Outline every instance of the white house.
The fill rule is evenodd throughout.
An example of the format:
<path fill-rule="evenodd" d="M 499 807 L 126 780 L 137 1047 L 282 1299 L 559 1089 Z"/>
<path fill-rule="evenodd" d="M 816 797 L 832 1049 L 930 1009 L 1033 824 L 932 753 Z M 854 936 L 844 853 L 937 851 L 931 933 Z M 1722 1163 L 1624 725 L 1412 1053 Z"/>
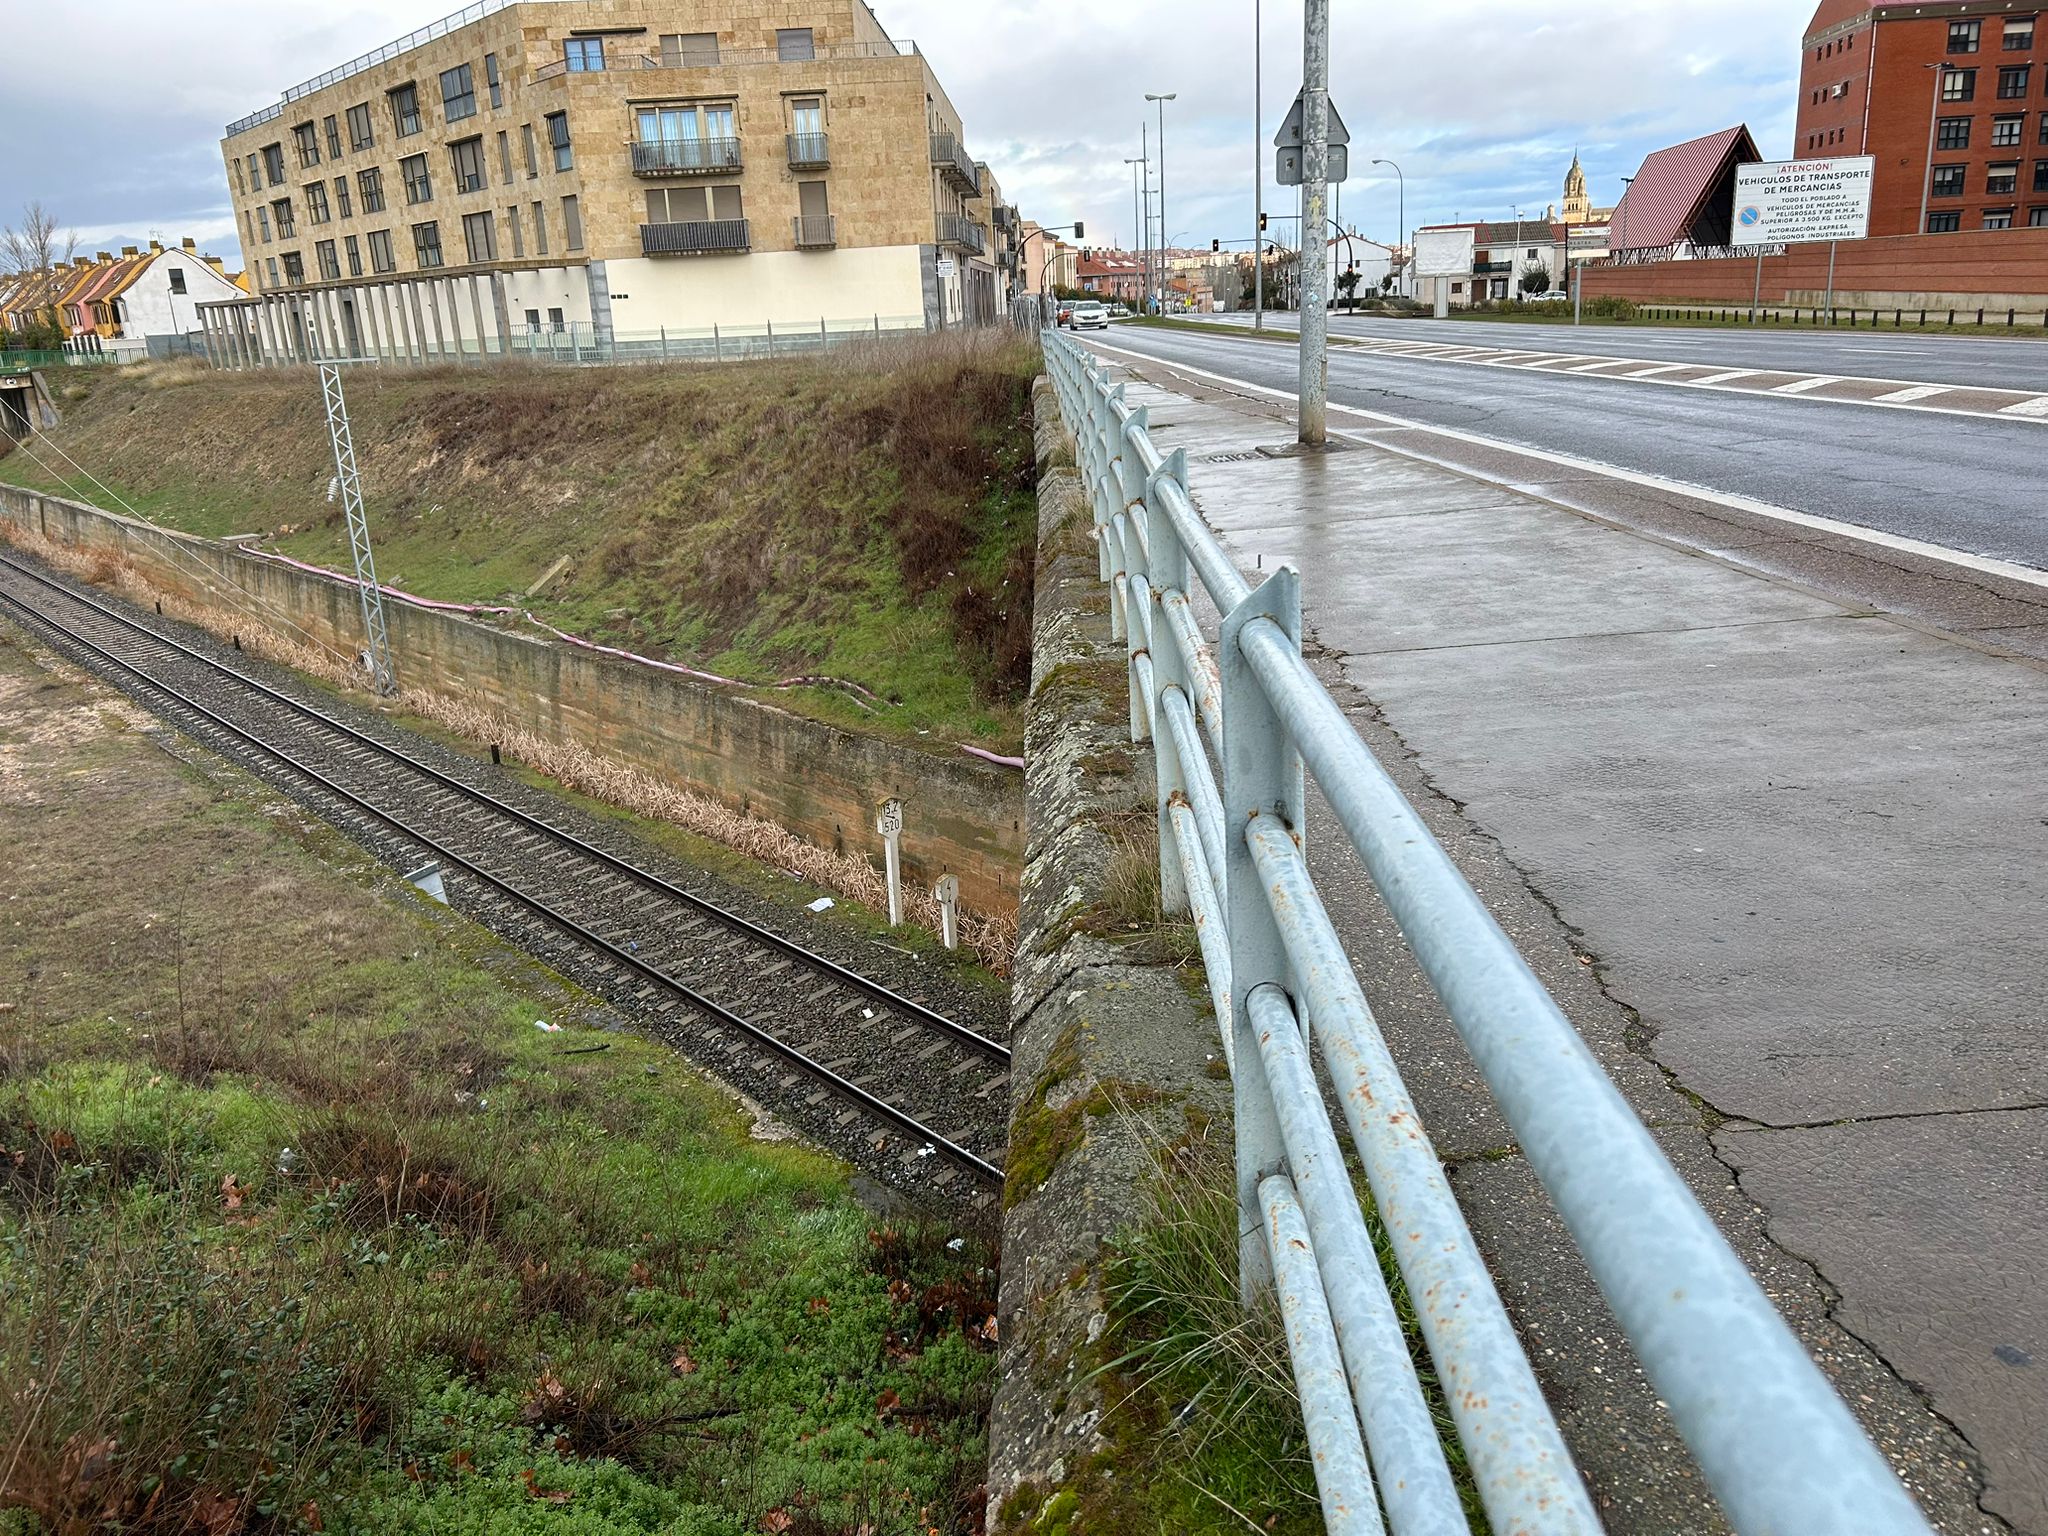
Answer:
<path fill-rule="evenodd" d="M 1381 291 L 1383 281 L 1393 270 L 1395 247 L 1366 238 L 1354 232 L 1341 232 L 1330 237 L 1328 259 L 1332 292 L 1336 293 L 1335 282 L 1347 269 L 1354 267 L 1361 273 L 1355 296 L 1360 299 Z"/>
<path fill-rule="evenodd" d="M 194 304 L 244 298 L 246 293 L 226 275 L 220 258 L 199 255 L 195 242 L 187 238 L 178 249 L 150 243 L 149 258 L 112 300 L 122 340 L 130 343 L 172 337 L 184 338 L 202 328 Z"/>

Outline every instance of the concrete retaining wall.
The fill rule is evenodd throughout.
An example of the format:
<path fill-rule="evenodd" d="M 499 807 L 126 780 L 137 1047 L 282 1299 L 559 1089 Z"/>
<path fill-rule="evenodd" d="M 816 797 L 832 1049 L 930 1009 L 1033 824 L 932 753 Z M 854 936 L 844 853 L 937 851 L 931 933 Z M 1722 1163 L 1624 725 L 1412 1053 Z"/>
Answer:
<path fill-rule="evenodd" d="M 2048 307 L 2048 231 L 2007 230 L 1900 236 L 1841 242 L 1835 255 L 1834 288 L 1836 306 L 1948 312 L 1951 308 L 1973 319 L 1980 306 L 2001 324 L 2009 307 L 2039 326 Z M 1709 302 L 1748 305 L 1757 291 L 1757 262 L 1750 256 L 1583 268 L 1585 297 L 1612 295 L 1649 303 Z M 1827 244 L 1801 244 L 1762 259 L 1761 303 L 1808 306 L 1826 302 L 1830 252 Z"/>
<path fill-rule="evenodd" d="M 963 903 L 991 915 L 1016 911 L 1023 844 L 1021 782 L 1016 770 L 965 757 L 944 757 L 814 722 L 737 693 L 460 617 L 393 602 L 385 610 L 401 682 L 483 707 L 552 740 L 582 746 L 782 826 L 815 844 L 882 857 L 874 825 L 878 803 L 893 796 L 905 801 L 905 879 L 929 886 L 947 872 L 960 877 Z M 251 607 L 288 617 L 316 641 L 350 655 L 362 645 L 358 596 L 352 586 L 238 552 L 228 544 L 176 534 L 75 502 L 0 484 L 0 516 L 72 548 L 118 552 L 165 595 L 246 620 Z M 267 627 L 302 642 L 279 617 Z M 254 600 L 224 600 L 237 587 Z"/>

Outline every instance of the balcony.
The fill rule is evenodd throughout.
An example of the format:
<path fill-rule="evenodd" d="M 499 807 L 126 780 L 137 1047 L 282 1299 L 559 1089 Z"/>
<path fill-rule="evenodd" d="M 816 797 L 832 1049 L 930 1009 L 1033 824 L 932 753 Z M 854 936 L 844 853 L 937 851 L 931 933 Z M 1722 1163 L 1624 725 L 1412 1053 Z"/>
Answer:
<path fill-rule="evenodd" d="M 994 227 L 1000 231 L 1013 232 L 1017 229 L 1019 221 L 1017 211 L 1013 205 L 997 204 L 992 209 Z"/>
<path fill-rule="evenodd" d="M 643 255 L 746 253 L 750 250 L 749 224 L 745 218 L 640 225 Z"/>
<path fill-rule="evenodd" d="M 966 152 L 955 135 L 946 132 L 930 135 L 930 157 L 932 165 L 940 170 L 942 177 L 967 197 L 979 196 L 980 178 L 976 164 Z"/>
<path fill-rule="evenodd" d="M 824 249 L 836 246 L 836 217 L 829 215 L 797 216 L 793 219 L 794 244 L 800 249 Z"/>
<path fill-rule="evenodd" d="M 973 219 L 963 215 L 941 214 L 938 218 L 938 245 L 964 251 L 972 255 L 980 255 L 984 251 L 985 243 L 982 229 Z"/>
<path fill-rule="evenodd" d="M 787 160 L 791 169 L 820 169 L 830 166 L 829 136 L 823 133 L 805 134 L 792 133 L 786 136 Z"/>
<path fill-rule="evenodd" d="M 734 138 L 693 138 L 635 141 L 630 145 L 634 174 L 651 177 L 718 174 L 736 171 L 742 166 L 741 140 Z"/>

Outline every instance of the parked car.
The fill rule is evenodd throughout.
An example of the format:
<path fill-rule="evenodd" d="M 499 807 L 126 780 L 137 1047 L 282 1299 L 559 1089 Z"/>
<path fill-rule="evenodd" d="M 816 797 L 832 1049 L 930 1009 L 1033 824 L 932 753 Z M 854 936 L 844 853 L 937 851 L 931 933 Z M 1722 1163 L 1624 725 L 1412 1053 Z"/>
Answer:
<path fill-rule="evenodd" d="M 1109 305 L 1109 314 L 1112 319 L 1129 317 L 1131 312 L 1127 305 L 1120 302 Z"/>
<path fill-rule="evenodd" d="M 1072 304 L 1062 302 L 1058 308 L 1056 318 L 1057 326 L 1067 327 L 1071 326 L 1072 318 Z"/>
<path fill-rule="evenodd" d="M 1077 301 L 1072 307 L 1069 326 L 1077 331 L 1084 328 L 1108 328 L 1110 316 L 1107 307 L 1098 301 Z"/>

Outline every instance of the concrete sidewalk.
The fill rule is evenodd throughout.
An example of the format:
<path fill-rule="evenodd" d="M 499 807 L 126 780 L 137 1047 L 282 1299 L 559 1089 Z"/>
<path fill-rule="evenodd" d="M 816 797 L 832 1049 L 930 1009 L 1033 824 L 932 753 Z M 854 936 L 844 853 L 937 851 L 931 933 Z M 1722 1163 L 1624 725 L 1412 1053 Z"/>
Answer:
<path fill-rule="evenodd" d="M 1193 496 L 1247 571 L 1289 560 L 1303 570 L 1307 624 L 1337 694 L 1945 1533 L 2048 1528 L 2048 975 L 2042 940 L 2048 860 L 2048 669 L 1375 447 L 1280 459 L 1257 451 L 1293 440 L 1280 404 L 1209 390 L 1202 399 L 1137 382 L 1160 446 L 1188 450 Z M 1615 1531 L 1667 1533 L 1723 1528 L 1645 1381 L 1327 813 L 1311 828 L 1324 890 L 1572 1442 Z"/>

